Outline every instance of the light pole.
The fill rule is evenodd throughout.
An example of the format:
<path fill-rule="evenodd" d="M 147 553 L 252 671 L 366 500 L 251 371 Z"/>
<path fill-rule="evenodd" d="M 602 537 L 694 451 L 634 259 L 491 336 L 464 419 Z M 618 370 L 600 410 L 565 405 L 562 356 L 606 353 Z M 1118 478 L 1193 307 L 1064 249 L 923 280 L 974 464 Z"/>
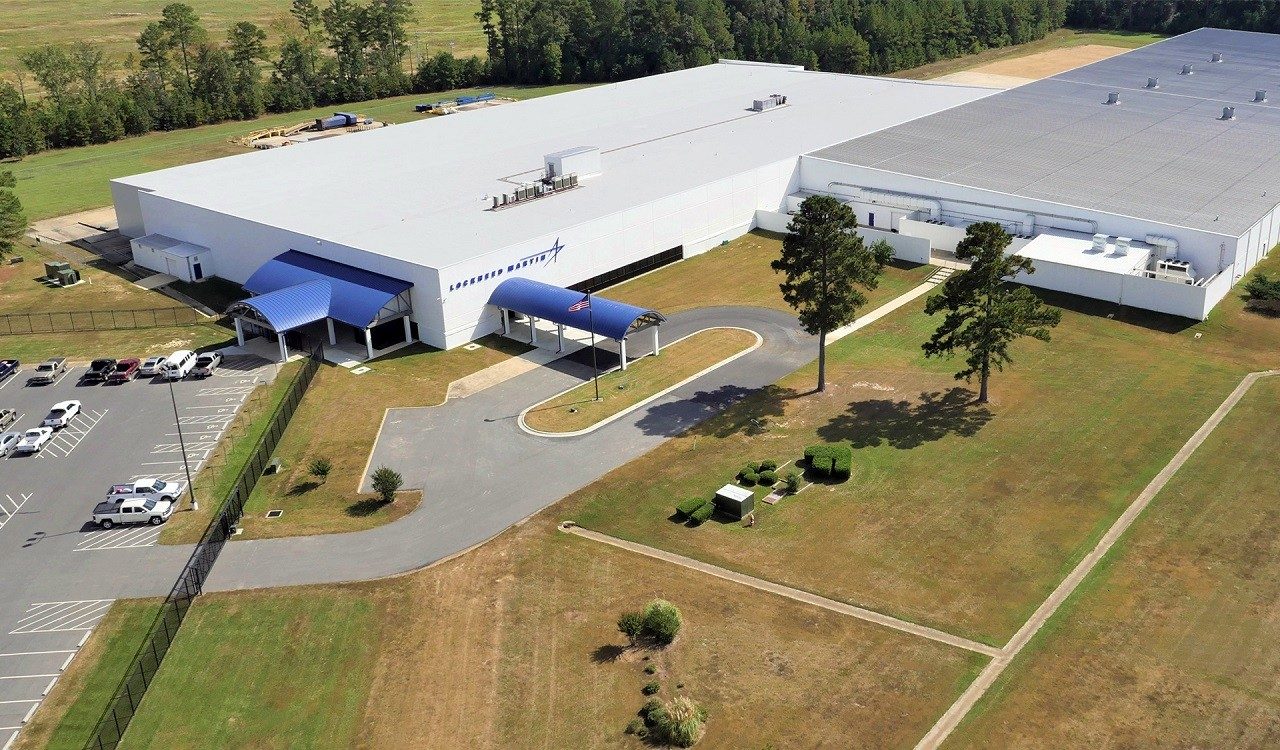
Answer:
<path fill-rule="evenodd" d="M 198 510 L 198 502 L 196 498 L 182 430 L 172 379 L 166 378 L 168 383 L 175 419 L 182 455 L 184 468 L 187 481 L 187 488 L 191 497 L 192 511 Z"/>

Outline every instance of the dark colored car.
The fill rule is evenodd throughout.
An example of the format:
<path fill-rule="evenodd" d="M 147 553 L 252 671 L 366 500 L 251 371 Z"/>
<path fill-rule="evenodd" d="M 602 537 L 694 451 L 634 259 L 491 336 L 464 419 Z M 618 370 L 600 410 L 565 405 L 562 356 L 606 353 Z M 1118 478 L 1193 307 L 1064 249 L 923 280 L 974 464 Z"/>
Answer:
<path fill-rule="evenodd" d="M 20 371 L 20 361 L 13 359 L 0 360 L 0 382 Z"/>
<path fill-rule="evenodd" d="M 141 361 L 136 358 L 121 359 L 117 362 L 113 371 L 108 375 L 106 379 L 108 383 L 123 383 L 134 379 L 137 375 L 141 365 Z"/>
<path fill-rule="evenodd" d="M 116 369 L 117 361 L 113 359 L 95 359 L 91 363 L 87 372 L 82 376 L 82 380 L 87 381 L 105 381 L 108 376 Z"/>

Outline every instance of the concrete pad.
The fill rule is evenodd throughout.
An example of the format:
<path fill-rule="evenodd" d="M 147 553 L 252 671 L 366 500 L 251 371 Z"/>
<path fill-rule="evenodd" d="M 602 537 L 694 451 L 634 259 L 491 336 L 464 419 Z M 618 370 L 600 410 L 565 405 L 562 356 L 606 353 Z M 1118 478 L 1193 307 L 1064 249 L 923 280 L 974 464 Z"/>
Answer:
<path fill-rule="evenodd" d="M 152 290 L 170 284 L 179 280 L 176 276 L 164 273 L 157 273 L 138 280 L 133 284 L 143 289 Z"/>

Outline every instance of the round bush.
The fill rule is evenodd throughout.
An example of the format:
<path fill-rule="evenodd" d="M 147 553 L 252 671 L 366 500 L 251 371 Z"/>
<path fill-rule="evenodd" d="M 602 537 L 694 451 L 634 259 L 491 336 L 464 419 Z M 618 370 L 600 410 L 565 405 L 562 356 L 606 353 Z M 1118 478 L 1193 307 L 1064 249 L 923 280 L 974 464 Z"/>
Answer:
<path fill-rule="evenodd" d="M 617 625 L 620 632 L 626 636 L 633 644 L 644 631 L 645 621 L 643 613 L 631 611 L 633 612 L 627 612 L 620 616 Z"/>
<path fill-rule="evenodd" d="M 645 608 L 643 618 L 644 634 L 659 644 L 666 645 L 671 643 L 676 637 L 682 624 L 682 617 L 678 609 L 668 601 L 658 599 L 650 602 Z"/>
<path fill-rule="evenodd" d="M 794 494 L 798 492 L 800 488 L 800 475 L 794 471 L 790 471 L 785 477 L 785 485 L 786 491 L 790 494 Z"/>
<path fill-rule="evenodd" d="M 753 471 L 744 471 L 740 476 L 741 483 L 747 486 L 753 486 L 757 484 L 759 480 L 759 477 L 757 473 Z"/>
<path fill-rule="evenodd" d="M 778 465 L 776 461 L 771 459 L 768 459 L 760 462 L 759 467 L 761 471 L 776 471 Z"/>
<path fill-rule="evenodd" d="M 707 716 L 707 712 L 687 697 L 680 696 L 664 706 L 662 710 L 654 712 L 655 733 L 660 741 L 680 747 L 691 747 L 700 740 L 704 732 L 704 726 Z"/>
<path fill-rule="evenodd" d="M 715 503 L 707 501 L 690 515 L 688 518 L 696 524 L 700 524 L 711 518 L 715 511 Z"/>
<path fill-rule="evenodd" d="M 757 472 L 761 469 L 761 465 L 757 462 L 748 462 L 745 468 L 745 470 L 753 472 Z"/>
<path fill-rule="evenodd" d="M 656 681 L 649 681 L 642 689 L 642 693 L 647 696 L 653 695 L 660 691 L 660 683 Z"/>
<path fill-rule="evenodd" d="M 758 477 L 759 484 L 767 486 L 771 486 L 777 482 L 778 478 L 776 472 L 772 470 L 761 471 Z"/>

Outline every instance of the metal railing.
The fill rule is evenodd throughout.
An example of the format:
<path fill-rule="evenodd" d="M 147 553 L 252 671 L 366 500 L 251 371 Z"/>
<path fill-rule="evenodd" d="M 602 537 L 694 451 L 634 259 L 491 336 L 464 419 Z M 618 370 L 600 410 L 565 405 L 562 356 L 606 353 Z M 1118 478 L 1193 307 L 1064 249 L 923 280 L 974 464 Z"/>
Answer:
<path fill-rule="evenodd" d="M 59 311 L 0 314 L 0 335 L 12 335 L 137 329 L 189 325 L 214 320 L 189 307 L 172 307 L 166 308 L 111 310 Z"/>
<path fill-rule="evenodd" d="M 238 475 L 224 502 L 210 522 L 163 604 L 145 639 L 85 746 L 87 750 L 114 750 L 119 744 L 161 665 L 194 599 L 202 593 L 203 586 L 226 541 L 230 538 L 243 514 L 245 504 L 256 485 L 323 360 L 323 345 L 316 344 L 290 384 L 288 390 L 270 417 L 270 421 Z"/>

